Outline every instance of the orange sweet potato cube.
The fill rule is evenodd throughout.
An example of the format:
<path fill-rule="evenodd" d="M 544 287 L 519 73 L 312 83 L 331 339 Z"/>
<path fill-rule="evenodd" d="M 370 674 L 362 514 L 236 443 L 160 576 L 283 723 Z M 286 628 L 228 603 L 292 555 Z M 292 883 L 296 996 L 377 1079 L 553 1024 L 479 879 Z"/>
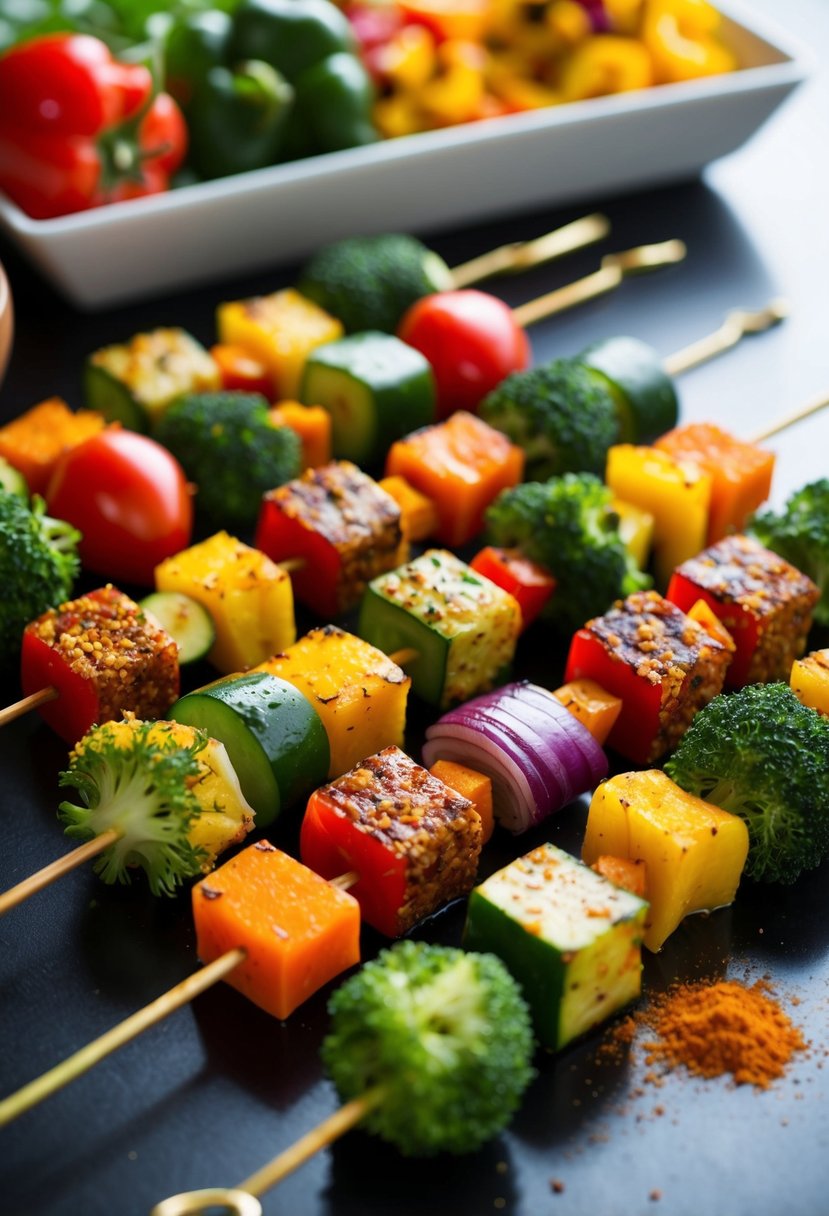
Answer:
<path fill-rule="evenodd" d="M 271 1015 L 282 1020 L 330 980 L 359 962 L 360 911 L 356 899 L 263 840 L 245 849 L 193 887 L 192 895 L 198 957 L 206 965 L 234 948 L 244 947 L 248 956 L 226 976 L 227 982 Z"/>
<path fill-rule="evenodd" d="M 462 545 L 474 538 L 483 528 L 485 511 L 501 490 L 517 485 L 523 477 L 524 452 L 500 432 L 476 416 L 464 411 L 458 411 L 441 423 L 420 429 L 393 444 L 389 452 L 385 471 L 387 476 L 401 476 L 435 503 L 439 522 L 434 538 L 449 546 Z"/>

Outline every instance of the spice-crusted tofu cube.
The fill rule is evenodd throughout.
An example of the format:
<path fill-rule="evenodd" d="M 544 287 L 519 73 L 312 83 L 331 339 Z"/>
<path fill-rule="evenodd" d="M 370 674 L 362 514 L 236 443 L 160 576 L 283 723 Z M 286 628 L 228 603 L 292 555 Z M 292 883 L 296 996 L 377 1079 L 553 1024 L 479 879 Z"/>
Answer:
<path fill-rule="evenodd" d="M 223 674 L 234 673 L 248 668 L 293 642 L 296 636 L 292 587 L 289 575 L 262 553 L 222 531 L 160 563 L 155 572 L 156 587 L 159 592 L 181 592 L 202 604 L 212 617 L 216 632 L 216 640 L 208 655 L 209 661 Z"/>
<path fill-rule="evenodd" d="M 393 568 L 407 556 L 399 505 L 370 477 L 349 461 L 335 461 L 321 467 L 309 469 L 300 477 L 268 492 L 264 497 L 256 535 L 256 545 L 275 561 L 293 560 L 298 564 L 291 572 L 296 597 L 322 618 L 334 618 L 357 605 L 370 579 Z"/>
<path fill-rule="evenodd" d="M 63 738 L 73 744 L 95 725 L 118 719 L 128 711 L 145 720 L 162 719 L 179 692 L 178 648 L 174 639 L 133 601 L 110 584 L 44 613 L 25 628 L 22 642 L 21 683 L 26 697 L 50 686 L 56 690 L 56 698 L 39 708 L 45 721 Z"/>
<path fill-rule="evenodd" d="M 829 648 L 811 652 L 793 663 L 789 682 L 792 690 L 802 703 L 825 715 L 829 715 Z"/>
<path fill-rule="evenodd" d="M 82 410 L 73 412 L 63 400 L 55 397 L 41 402 L 0 428 L 0 458 L 4 459 L 25 478 L 30 494 L 45 494 L 54 469 L 63 453 L 99 433 L 105 425 L 104 417 L 96 411 Z"/>
<path fill-rule="evenodd" d="M 257 668 L 289 682 L 305 695 L 320 717 L 327 733 L 330 747 L 329 780 L 338 777 L 366 757 L 388 746 L 403 744 L 407 699 L 411 681 L 404 671 L 382 652 L 361 638 L 330 625 L 310 632 L 284 651 L 269 658 Z"/>
<path fill-rule="evenodd" d="M 363 760 L 359 766 L 311 795 L 301 830 L 301 857 L 314 871 L 330 879 L 352 870 L 358 878 L 349 889 L 360 903 L 364 921 L 390 937 L 398 936 L 451 900 L 466 894 L 474 884 L 482 838 L 481 818 L 470 801 L 456 793 L 394 746 Z"/>
<path fill-rule="evenodd" d="M 727 628 L 735 643 L 736 650 L 726 676 L 726 686 L 737 689 L 747 684 L 789 679 L 792 662 L 804 652 L 813 612 L 820 596 L 819 590 L 811 580 L 782 558 L 746 535 L 735 535 L 723 539 L 682 564 L 673 574 L 666 597 L 686 612 L 697 599 L 703 599 Z"/>
<path fill-rule="evenodd" d="M 247 350 L 265 365 L 272 377 L 275 400 L 297 400 L 307 357 L 316 347 L 339 339 L 345 333 L 341 322 L 295 290 L 290 288 L 265 296 L 224 303 L 217 309 L 217 326 L 220 343 L 240 346 Z"/>
<path fill-rule="evenodd" d="M 121 422 L 132 429 L 143 431 L 151 429 L 171 403 L 182 394 L 213 391 L 220 387 L 221 374 L 218 366 L 206 349 L 184 330 L 179 328 L 161 328 L 150 332 L 137 334 L 126 343 L 108 346 L 93 353 L 87 360 L 84 373 L 85 403 L 92 409 L 100 411 L 107 419 Z"/>
<path fill-rule="evenodd" d="M 724 907 L 734 900 L 748 851 L 748 833 L 744 820 L 682 790 L 661 770 L 620 774 L 599 785 L 591 801 L 582 855 L 589 866 L 604 854 L 645 863 L 647 896 L 650 907 L 645 923 L 644 944 L 650 951 L 658 951 L 687 914 Z"/>
<path fill-rule="evenodd" d="M 283 1019 L 330 980 L 359 961 L 360 911 L 355 899 L 264 840 L 246 848 L 193 888 L 192 895 L 198 957 L 206 964 L 241 946 L 247 955 L 226 977 L 227 982 L 273 1016 Z"/>
<path fill-rule="evenodd" d="M 431 549 L 407 564 L 374 580 L 368 587 L 361 608 L 358 628 L 359 634 L 390 655 L 405 649 L 414 653 L 405 660 L 415 693 L 428 703 L 443 708 L 468 699 L 502 682 L 507 676 L 521 628 L 521 611 L 517 600 L 448 551 Z"/>
<path fill-rule="evenodd" d="M 721 691 L 730 657 L 729 650 L 673 604 L 655 592 L 640 592 L 614 604 L 606 614 L 592 620 L 574 635 L 566 664 L 565 681 L 589 678 L 622 700 L 622 710 L 608 736 L 608 745 L 637 764 L 650 764 L 676 746 L 696 712 Z"/>
<path fill-rule="evenodd" d="M 538 1037 L 543 1044 L 557 1050 L 636 998 L 641 990 L 641 938 L 648 903 L 613 884 L 552 844 L 546 843 L 491 876 L 471 892 L 463 941 L 466 949 L 492 952 L 501 957 L 519 983 L 531 1009 Z"/>

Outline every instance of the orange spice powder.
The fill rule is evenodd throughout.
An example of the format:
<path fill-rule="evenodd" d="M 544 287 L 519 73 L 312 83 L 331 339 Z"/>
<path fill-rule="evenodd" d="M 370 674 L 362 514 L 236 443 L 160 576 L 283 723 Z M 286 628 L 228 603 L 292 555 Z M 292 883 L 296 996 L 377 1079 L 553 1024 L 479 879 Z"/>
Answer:
<path fill-rule="evenodd" d="M 805 1049 L 807 1045 L 801 1033 L 774 998 L 767 981 L 759 980 L 749 988 L 735 981 L 723 981 L 713 984 L 682 984 L 673 988 L 644 1015 L 657 1037 L 643 1044 L 649 1064 L 673 1066 L 680 1065 L 701 1076 L 710 1078 L 730 1073 L 737 1084 L 751 1084 L 764 1089 L 783 1074 L 794 1053 Z"/>

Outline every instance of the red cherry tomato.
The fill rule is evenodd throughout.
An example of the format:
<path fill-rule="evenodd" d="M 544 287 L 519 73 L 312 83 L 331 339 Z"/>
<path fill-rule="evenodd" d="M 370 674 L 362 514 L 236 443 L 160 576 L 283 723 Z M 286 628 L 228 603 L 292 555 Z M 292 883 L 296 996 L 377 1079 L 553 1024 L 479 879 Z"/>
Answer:
<path fill-rule="evenodd" d="M 530 362 L 530 345 L 525 333 L 514 320 L 511 309 L 497 297 L 475 290 L 460 290 L 434 294 L 417 301 L 403 317 L 398 332 L 401 339 L 421 352 L 432 366 L 437 384 L 437 410 L 440 420 L 461 409 L 474 412 L 483 397 L 512 372 L 524 369 Z"/>
<path fill-rule="evenodd" d="M 134 432 L 111 427 L 63 454 L 53 474 L 46 497 L 49 509 L 56 517 L 67 520 L 81 531 L 80 557 L 85 568 L 112 579 L 151 587 L 157 563 L 189 546 L 192 527 L 192 504 L 184 472 L 173 456 L 154 440 Z"/>

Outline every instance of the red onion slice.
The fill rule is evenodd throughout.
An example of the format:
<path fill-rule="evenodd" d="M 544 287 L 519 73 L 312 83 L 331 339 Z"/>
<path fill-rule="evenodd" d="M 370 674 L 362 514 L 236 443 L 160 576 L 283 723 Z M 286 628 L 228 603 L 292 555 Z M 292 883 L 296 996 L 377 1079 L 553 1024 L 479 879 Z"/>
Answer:
<path fill-rule="evenodd" d="M 504 826 L 517 833 L 525 830 L 595 786 L 607 772 L 607 758 L 590 733 L 554 697 L 541 687 L 522 680 L 482 695 L 452 710 L 427 729 L 423 755 L 424 763 L 430 765 L 440 758 L 461 762 L 492 777 L 496 817 Z"/>

